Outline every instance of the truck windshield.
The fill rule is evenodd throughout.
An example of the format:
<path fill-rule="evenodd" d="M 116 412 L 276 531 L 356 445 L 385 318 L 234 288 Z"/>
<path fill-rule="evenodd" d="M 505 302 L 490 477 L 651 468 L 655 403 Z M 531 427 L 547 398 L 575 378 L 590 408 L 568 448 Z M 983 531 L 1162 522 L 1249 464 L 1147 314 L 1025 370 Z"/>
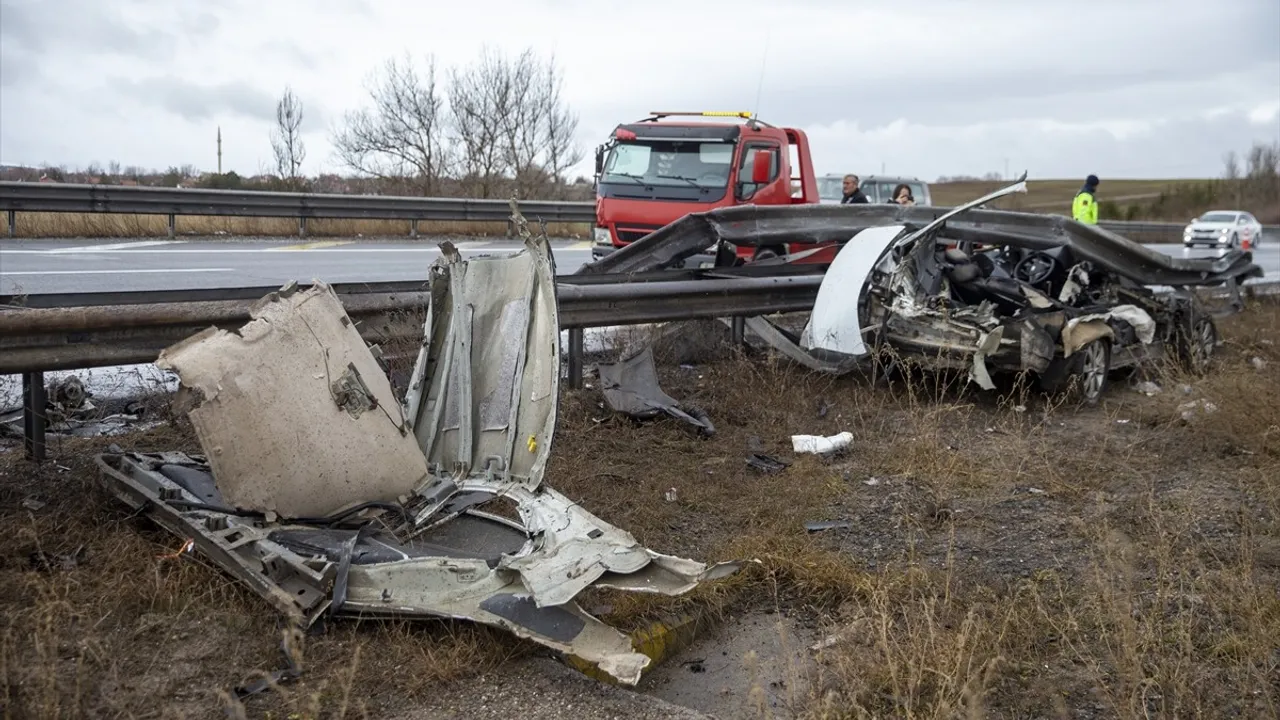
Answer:
<path fill-rule="evenodd" d="M 645 140 L 617 144 L 610 152 L 605 162 L 601 183 L 638 184 L 657 186 L 691 186 L 710 189 L 723 189 L 727 187 L 731 169 L 734 147 L 732 143 L 722 142 Z"/>

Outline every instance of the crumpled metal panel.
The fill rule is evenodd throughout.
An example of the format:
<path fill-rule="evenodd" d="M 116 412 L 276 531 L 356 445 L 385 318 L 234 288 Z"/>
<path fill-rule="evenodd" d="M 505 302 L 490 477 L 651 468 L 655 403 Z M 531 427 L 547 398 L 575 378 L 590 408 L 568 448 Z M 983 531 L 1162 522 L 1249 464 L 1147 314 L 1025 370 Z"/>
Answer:
<path fill-rule="evenodd" d="M 431 315 L 409 402 L 416 436 L 400 414 L 374 358 L 327 286 L 267 298 L 241 333 L 205 332 L 165 352 L 183 382 L 205 396 L 191 414 L 207 458 L 172 453 L 99 455 L 105 485 L 128 505 L 146 513 L 301 626 L 309 625 L 322 615 L 456 618 L 491 624 L 593 664 L 622 683 L 635 684 L 650 660 L 622 633 L 586 613 L 574 600 L 587 587 L 676 595 L 738 571 L 738 563 L 706 564 L 652 550 L 540 482 L 555 430 L 559 338 L 551 247 L 541 238 L 514 255 L 464 261 L 448 245 L 434 269 Z M 489 511 L 496 502 L 514 505 L 518 521 Z"/>

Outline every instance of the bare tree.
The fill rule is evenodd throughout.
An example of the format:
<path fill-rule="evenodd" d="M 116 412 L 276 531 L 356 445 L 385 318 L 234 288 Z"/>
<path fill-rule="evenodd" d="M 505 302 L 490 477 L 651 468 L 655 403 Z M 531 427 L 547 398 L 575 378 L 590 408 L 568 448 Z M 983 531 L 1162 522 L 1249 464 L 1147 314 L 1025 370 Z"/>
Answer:
<path fill-rule="evenodd" d="M 340 160 L 354 171 L 382 179 L 412 179 L 423 193 L 429 195 L 437 191 L 440 179 L 447 173 L 448 147 L 443 143 L 444 101 L 437 91 L 434 57 L 428 56 L 425 72 L 420 75 L 407 54 L 403 61 L 387 60 L 382 78 L 373 77 L 369 89 L 372 107 L 350 112 L 345 116 L 345 125 L 334 133 L 333 144 Z"/>
<path fill-rule="evenodd" d="M 486 46 L 477 61 L 465 68 L 451 68 L 448 74 L 449 112 L 454 141 L 458 144 L 463 180 L 471 194 L 484 198 L 492 197 L 496 191 L 496 186 L 509 168 L 509 155 L 506 151 L 511 122 L 508 116 L 512 113 L 516 90 L 506 59 Z"/>
<path fill-rule="evenodd" d="M 481 198 L 495 195 L 500 180 L 510 180 L 519 197 L 531 197 L 550 186 L 560 187 L 566 170 L 581 160 L 582 154 L 575 141 L 578 119 L 565 104 L 562 95 L 563 81 L 553 57 L 543 63 L 530 48 L 512 58 L 486 46 L 477 60 L 468 66 L 450 70 L 449 101 L 454 138 L 460 147 L 465 180 Z"/>
<path fill-rule="evenodd" d="M 303 106 L 290 87 L 286 87 L 276 106 L 276 122 L 271 134 L 271 141 L 277 175 L 291 187 L 299 185 L 300 170 L 306 155 L 305 145 L 301 137 L 300 129 L 303 118 Z"/>
<path fill-rule="evenodd" d="M 563 77 L 560 73 L 553 54 L 543 69 L 542 116 L 541 130 L 545 147 L 545 167 L 558 192 L 566 182 L 565 172 L 580 161 L 584 155 L 576 140 L 578 117 L 565 103 L 562 96 Z"/>
<path fill-rule="evenodd" d="M 1239 180 L 1240 176 L 1240 167 L 1238 157 L 1235 151 L 1230 151 L 1224 155 L 1224 167 L 1223 178 L 1229 181 Z"/>

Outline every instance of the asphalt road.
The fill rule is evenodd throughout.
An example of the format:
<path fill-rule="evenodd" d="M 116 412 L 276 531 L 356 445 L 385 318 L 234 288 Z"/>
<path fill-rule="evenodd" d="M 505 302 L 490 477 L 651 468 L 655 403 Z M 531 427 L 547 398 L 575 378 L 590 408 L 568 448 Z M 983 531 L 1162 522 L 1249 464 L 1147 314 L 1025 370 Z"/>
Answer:
<path fill-rule="evenodd" d="M 329 283 L 426 280 L 430 265 L 439 254 L 434 240 L 391 242 L 324 240 L 310 242 L 246 239 L 218 241 L 119 241 L 90 239 L 86 240 L 5 240 L 0 243 L 0 294 L 90 292 L 283 285 L 292 280 L 302 282 L 319 279 Z M 558 273 L 572 273 L 591 259 L 588 241 L 552 241 Z M 512 240 L 458 240 L 454 241 L 464 256 L 512 252 L 522 247 Z M 1254 250 L 1254 261 L 1264 269 L 1267 281 L 1280 278 L 1280 242 L 1273 240 Z M 1155 249 L 1175 257 L 1213 257 L 1221 251 L 1206 248 L 1186 249 L 1179 245 L 1151 245 Z"/>
<path fill-rule="evenodd" d="M 0 243 L 0 294 L 134 291 L 283 285 L 291 281 L 307 282 L 317 279 L 330 283 L 427 280 L 430 266 L 439 255 L 437 240 L 386 242 L 327 240 L 308 242 L 281 240 L 172 241 L 46 240 L 6 240 Z M 552 240 L 558 273 L 571 273 L 590 260 L 590 243 L 585 241 Z M 505 240 L 452 239 L 463 256 L 514 252 L 523 247 L 519 241 Z"/>

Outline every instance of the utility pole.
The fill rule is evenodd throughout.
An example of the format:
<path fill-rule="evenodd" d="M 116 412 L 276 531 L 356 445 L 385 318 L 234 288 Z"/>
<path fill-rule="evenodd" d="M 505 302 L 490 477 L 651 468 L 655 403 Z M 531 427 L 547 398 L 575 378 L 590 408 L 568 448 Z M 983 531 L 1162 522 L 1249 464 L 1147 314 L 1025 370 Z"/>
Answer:
<path fill-rule="evenodd" d="M 220 127 L 218 125 L 217 132 L 217 171 L 218 175 L 222 175 L 222 141 Z"/>

